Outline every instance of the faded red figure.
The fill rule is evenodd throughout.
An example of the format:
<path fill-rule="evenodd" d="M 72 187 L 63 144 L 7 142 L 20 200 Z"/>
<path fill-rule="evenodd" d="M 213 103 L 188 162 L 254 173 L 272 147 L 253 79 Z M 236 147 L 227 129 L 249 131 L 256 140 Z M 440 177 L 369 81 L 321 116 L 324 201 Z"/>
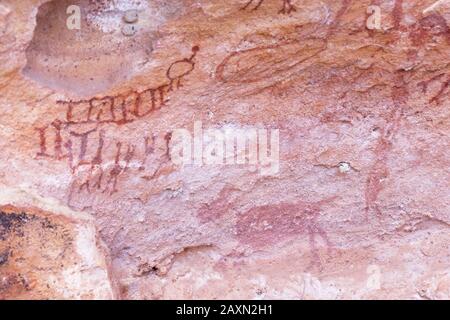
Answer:
<path fill-rule="evenodd" d="M 292 3 L 292 0 L 282 0 L 283 4 L 283 6 L 279 13 L 288 14 L 294 11 L 295 13 L 296 9 L 295 7 Z M 262 5 L 265 0 L 249 0 L 244 7 L 240 8 L 243 10 L 245 10 L 251 7 L 252 4 L 256 4 L 255 5 L 252 9 L 252 10 L 256 10 Z"/>
<path fill-rule="evenodd" d="M 326 247 L 327 254 L 331 255 L 332 244 L 323 228 L 319 224 L 318 219 L 322 210 L 322 207 L 334 201 L 338 196 L 334 196 L 317 202 L 296 201 L 295 203 L 287 203 L 273 204 L 255 207 L 243 213 L 238 214 L 236 225 L 236 236 L 240 243 L 256 249 L 261 249 L 268 246 L 272 246 L 283 241 L 305 236 L 307 237 L 310 245 L 312 257 L 309 268 L 316 266 L 321 269 L 322 265 L 318 250 L 318 240 L 321 238 Z M 219 219 L 225 218 L 234 211 L 233 202 L 234 197 L 233 193 L 238 190 L 230 186 L 226 186 L 221 191 L 216 199 L 210 203 L 202 205 L 197 214 L 198 218 L 205 223 Z"/>
<path fill-rule="evenodd" d="M 325 230 L 321 227 L 318 221 L 322 206 L 334 200 L 337 197 L 333 197 L 316 202 L 307 202 L 301 201 L 294 203 L 285 203 L 274 205 L 266 205 L 253 208 L 243 214 L 240 215 L 236 226 L 237 236 L 240 242 L 255 248 L 261 248 L 279 242 L 297 237 L 307 236 L 310 245 L 312 257 L 310 268 L 317 266 L 321 269 L 322 265 L 318 250 L 318 240 L 321 238 L 326 247 L 327 255 L 331 254 L 332 245 Z"/>
<path fill-rule="evenodd" d="M 181 82 L 182 78 L 189 74 L 194 70 L 195 64 L 194 59 L 200 49 L 199 46 L 194 46 L 192 49 L 192 55 L 188 58 L 183 59 L 175 62 L 171 64 L 166 73 L 166 75 L 169 80 L 169 86 L 168 91 L 172 91 L 175 83 L 177 89 L 182 86 Z"/>

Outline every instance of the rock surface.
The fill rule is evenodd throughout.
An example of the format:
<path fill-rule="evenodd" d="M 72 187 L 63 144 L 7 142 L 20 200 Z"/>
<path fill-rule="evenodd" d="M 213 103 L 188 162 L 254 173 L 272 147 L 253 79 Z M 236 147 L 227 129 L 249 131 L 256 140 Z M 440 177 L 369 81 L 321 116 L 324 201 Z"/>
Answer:
<path fill-rule="evenodd" d="M 0 168 L 0 298 L 79 298 L 170 299 L 220 298 L 257 299 L 450 299 L 450 30 L 450 2 L 430 0 L 319 0 L 179 0 L 167 1 L 101 0 L 0 0 Z M 172 135 L 179 128 L 193 133 L 196 121 L 205 129 L 279 129 L 279 171 L 265 175 L 260 165 L 178 165 L 170 153 L 178 146 Z M 81 29 L 68 28 L 67 19 L 77 12 L 67 10 L 70 5 L 80 6 Z M 131 10 L 137 10 L 138 19 L 123 18 Z"/>
<path fill-rule="evenodd" d="M 117 291 L 108 273 L 109 263 L 105 258 L 106 249 L 100 240 L 91 217 L 73 211 L 54 202 L 33 196 L 32 192 L 12 189 L 2 186 L 0 196 L 0 299 L 111 299 L 117 296 Z M 15 207 L 16 203 L 27 207 Z"/>

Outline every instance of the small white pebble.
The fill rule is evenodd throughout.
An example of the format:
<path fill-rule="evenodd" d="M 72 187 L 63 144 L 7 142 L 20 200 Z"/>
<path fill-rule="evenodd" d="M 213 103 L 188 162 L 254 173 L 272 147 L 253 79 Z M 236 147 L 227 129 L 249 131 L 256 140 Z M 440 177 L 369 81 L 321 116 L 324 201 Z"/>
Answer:
<path fill-rule="evenodd" d="M 138 21 L 139 17 L 138 11 L 136 10 L 130 10 L 126 11 L 123 17 L 123 18 L 126 23 L 134 23 Z"/>
<path fill-rule="evenodd" d="M 341 162 L 339 165 L 339 169 L 340 173 L 346 173 L 350 171 L 351 169 L 351 167 L 349 163 L 345 162 Z"/>
<path fill-rule="evenodd" d="M 136 26 L 127 24 L 122 27 L 122 34 L 126 36 L 132 36 L 136 33 L 137 29 Z"/>

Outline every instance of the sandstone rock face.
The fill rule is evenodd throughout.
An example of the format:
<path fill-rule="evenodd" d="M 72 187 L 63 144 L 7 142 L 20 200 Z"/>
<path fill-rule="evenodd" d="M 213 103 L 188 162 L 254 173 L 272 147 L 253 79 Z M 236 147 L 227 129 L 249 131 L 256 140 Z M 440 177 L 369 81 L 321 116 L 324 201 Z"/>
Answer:
<path fill-rule="evenodd" d="M 195 299 L 199 298 L 278 299 L 450 299 L 450 58 L 450 2 L 432 0 L 232 0 L 228 1 L 204 0 L 102 0 L 0 0 L 0 148 L 0 298 L 131 299 Z M 252 154 L 240 154 L 237 147 L 224 154 L 207 144 L 225 132 L 258 133 L 258 157 L 251 162 Z M 174 160 L 180 147 L 179 132 L 193 136 L 192 162 L 182 164 Z M 269 144 L 273 161 L 263 162 L 263 146 Z M 207 162 L 207 154 L 225 161 Z"/>
<path fill-rule="evenodd" d="M 108 263 L 105 257 L 106 250 L 101 250 L 102 245 L 96 232 L 92 218 L 72 211 L 50 201 L 33 197 L 31 193 L 7 188 L 3 186 L 0 196 L 2 204 L 0 208 L 0 299 L 110 299 L 115 297 L 116 292 L 108 273 Z M 28 207 L 16 207 L 13 203 L 19 203 Z M 51 213 L 39 208 L 53 209 Z"/>

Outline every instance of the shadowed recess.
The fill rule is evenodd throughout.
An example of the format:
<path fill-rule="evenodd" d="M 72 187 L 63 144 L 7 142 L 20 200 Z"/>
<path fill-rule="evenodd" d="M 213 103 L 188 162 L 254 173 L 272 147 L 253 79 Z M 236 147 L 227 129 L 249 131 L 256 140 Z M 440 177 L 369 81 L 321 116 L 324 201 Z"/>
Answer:
<path fill-rule="evenodd" d="M 100 93 L 130 78 L 141 70 L 145 63 L 150 61 L 152 50 L 152 44 L 155 38 L 155 29 L 165 21 L 164 7 L 155 10 L 153 2 L 145 1 L 105 0 L 101 1 L 85 0 L 62 0 L 45 3 L 41 6 L 37 15 L 37 24 L 32 41 L 26 51 L 27 59 L 27 64 L 23 72 L 26 76 L 43 85 L 59 91 L 65 91 L 75 95 L 85 97 Z M 73 16 L 73 11 L 67 10 L 72 4 L 80 7 L 81 28 L 70 29 L 67 24 L 68 19 Z M 139 18 L 131 24 L 125 21 L 124 16 L 130 10 L 136 10 Z M 135 33 L 130 35 L 129 26 L 136 29 Z"/>

